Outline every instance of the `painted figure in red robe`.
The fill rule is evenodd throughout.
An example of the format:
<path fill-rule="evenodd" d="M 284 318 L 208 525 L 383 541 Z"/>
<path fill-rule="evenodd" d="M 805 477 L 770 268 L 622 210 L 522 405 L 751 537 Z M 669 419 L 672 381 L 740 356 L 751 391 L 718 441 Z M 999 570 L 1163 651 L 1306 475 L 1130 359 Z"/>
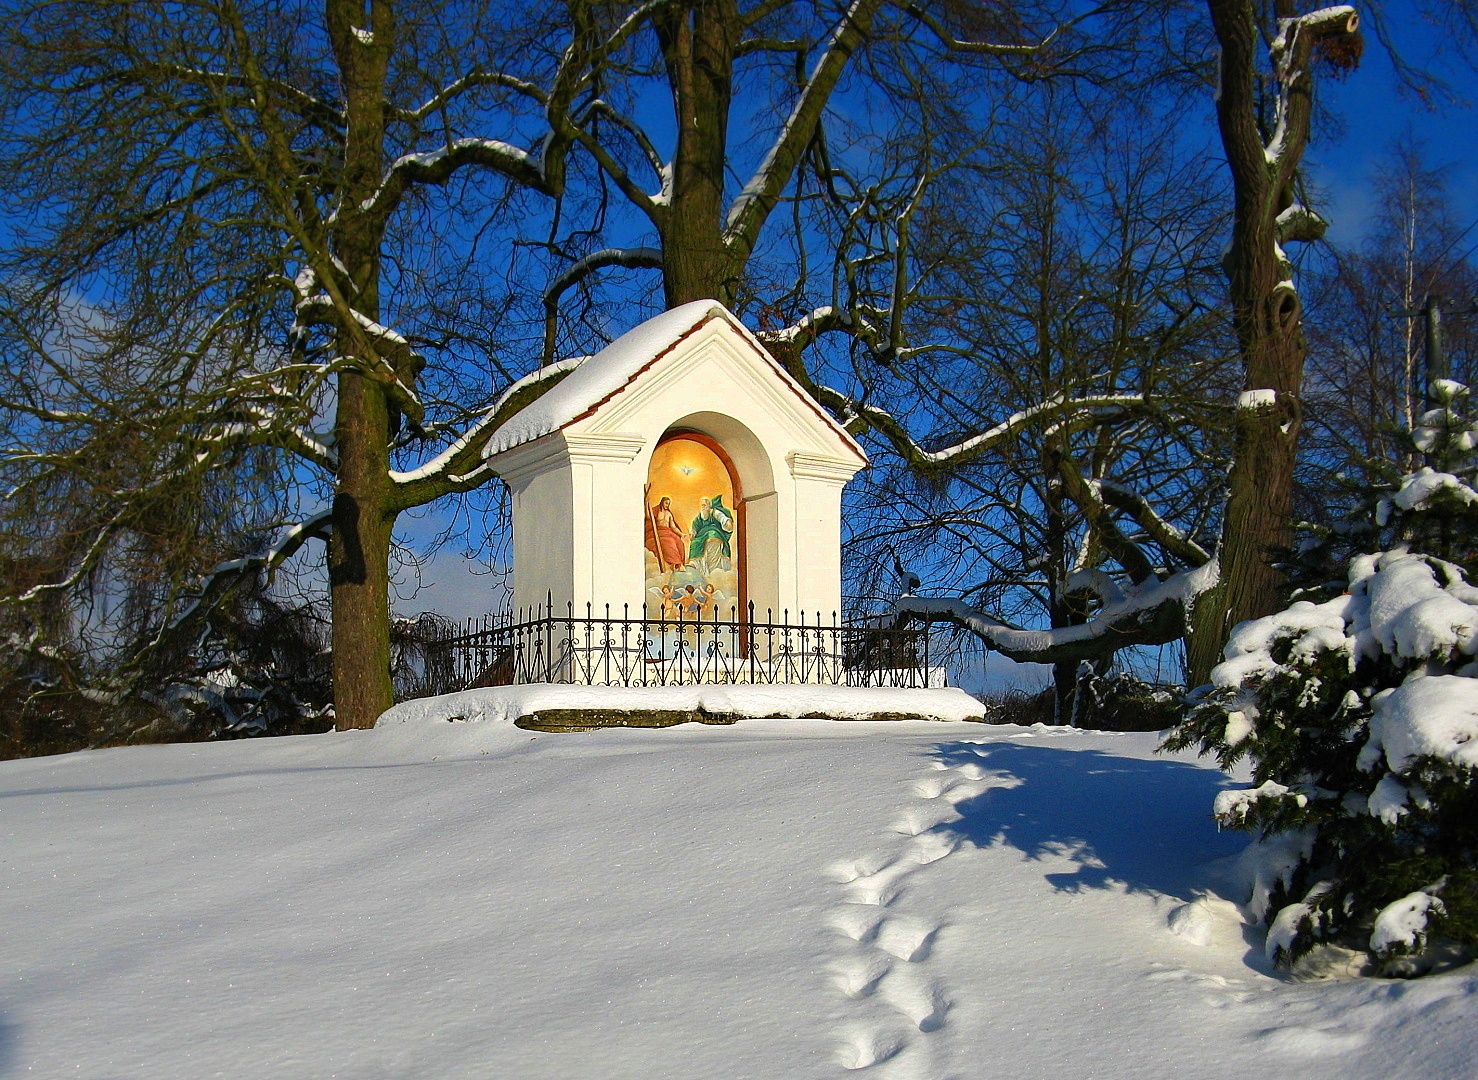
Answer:
<path fill-rule="evenodd" d="M 670 497 L 664 496 L 651 510 L 646 530 L 645 546 L 657 556 L 664 571 L 680 570 L 686 565 L 685 550 L 686 535 L 680 526 L 672 510 Z"/>

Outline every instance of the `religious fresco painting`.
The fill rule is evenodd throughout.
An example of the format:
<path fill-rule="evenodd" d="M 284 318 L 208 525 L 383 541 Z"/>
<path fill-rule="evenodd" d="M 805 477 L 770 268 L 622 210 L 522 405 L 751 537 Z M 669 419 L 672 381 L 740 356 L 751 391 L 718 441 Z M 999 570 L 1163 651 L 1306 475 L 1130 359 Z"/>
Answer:
<path fill-rule="evenodd" d="M 740 495 L 731 466 L 716 443 L 704 436 L 684 433 L 666 437 L 656 448 L 649 466 L 644 523 L 647 609 L 650 616 L 674 619 L 701 617 L 731 619 L 741 607 L 742 531 L 739 512 Z"/>

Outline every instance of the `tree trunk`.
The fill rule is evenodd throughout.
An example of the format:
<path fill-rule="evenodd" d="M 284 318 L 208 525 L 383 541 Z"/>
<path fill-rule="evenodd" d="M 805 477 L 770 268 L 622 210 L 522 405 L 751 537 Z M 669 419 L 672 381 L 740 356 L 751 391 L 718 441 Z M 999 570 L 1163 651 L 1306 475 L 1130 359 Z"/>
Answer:
<path fill-rule="evenodd" d="M 1280 235 L 1279 216 L 1293 205 L 1293 184 L 1308 137 L 1312 103 L 1311 57 L 1316 39 L 1355 31 L 1359 21 L 1350 12 L 1325 8 L 1301 20 L 1293 18 L 1293 4 L 1280 0 L 1276 6 L 1281 28 L 1271 47 L 1276 98 L 1275 131 L 1267 137 L 1259 123 L 1258 56 L 1263 44 L 1252 0 L 1207 0 L 1221 55 L 1217 119 L 1234 187 L 1234 220 L 1226 262 L 1234 325 L 1245 370 L 1244 391 L 1237 408 L 1234 457 L 1220 551 L 1220 584 L 1197 603 L 1188 650 L 1188 682 L 1194 686 L 1206 682 L 1230 629 L 1239 622 L 1278 611 L 1285 599 L 1283 575 L 1270 563 L 1276 549 L 1291 543 L 1295 454 L 1301 418 L 1301 393 L 1306 349 L 1292 267 L 1279 243 L 1306 237 Z"/>
<path fill-rule="evenodd" d="M 1059 484 L 1048 482 L 1042 493 L 1045 512 L 1043 544 L 1047 557 L 1045 563 L 1048 592 L 1049 625 L 1054 629 L 1066 627 L 1077 621 L 1066 587 L 1070 540 L 1062 490 Z M 1079 660 L 1061 660 L 1053 663 L 1053 724 L 1070 725 L 1075 715 Z M 1063 451 L 1055 439 L 1049 439 L 1042 455 L 1041 475 L 1049 477 L 1057 475 Z M 1038 362 L 1040 372 L 1050 372 L 1051 356 L 1044 347 L 1039 350 Z M 1039 324 L 1039 340 L 1045 343 L 1047 336 L 1040 328 L 1046 323 L 1044 318 Z"/>
<path fill-rule="evenodd" d="M 1221 654 L 1221 649 L 1231 628 L 1240 622 L 1278 611 L 1285 602 L 1285 580 L 1272 561 L 1277 550 L 1292 545 L 1293 478 L 1300 416 L 1299 397 L 1305 348 L 1294 314 L 1295 333 L 1270 336 L 1259 342 L 1258 365 L 1249 364 L 1247 389 L 1273 389 L 1277 394 L 1275 401 L 1261 407 L 1241 407 L 1237 410 L 1236 441 L 1220 550 L 1221 582 L 1203 597 L 1193 613 L 1193 629 L 1187 650 L 1189 684 L 1204 685 Z"/>
<path fill-rule="evenodd" d="M 372 727 L 379 715 L 393 704 L 390 660 L 388 559 L 395 515 L 388 509 L 389 484 L 388 475 L 389 408 L 380 386 L 359 373 L 349 372 L 340 377 L 337 432 L 342 454 L 334 505 L 329 561 L 332 614 L 332 670 L 336 727 L 340 730 Z"/>
<path fill-rule="evenodd" d="M 730 305 L 737 294 L 741 269 L 730 255 L 722 234 L 728 121 L 732 91 L 733 63 L 739 20 L 735 0 L 699 0 L 689 6 L 660 13 L 654 19 L 672 91 L 677 131 L 670 202 L 662 223 L 665 299 L 669 308 L 698 299 L 714 298 Z"/>
<path fill-rule="evenodd" d="M 1053 665 L 1053 724 L 1065 726 L 1073 724 L 1076 710 L 1079 662 L 1059 662 Z"/>
<path fill-rule="evenodd" d="M 1285 602 L 1285 580 L 1273 563 L 1277 551 L 1292 545 L 1293 486 L 1297 440 L 1301 419 L 1301 393 L 1306 346 L 1301 326 L 1299 298 L 1284 279 L 1270 228 L 1260 237 L 1255 223 L 1243 223 L 1240 207 L 1233 234 L 1233 250 L 1244 256 L 1233 261 L 1231 287 L 1235 325 L 1245 365 L 1244 394 L 1236 411 L 1234 457 L 1219 554 L 1221 577 L 1217 587 L 1201 599 L 1193 614 L 1193 631 L 1187 648 L 1189 684 L 1205 684 L 1232 626 L 1279 610 Z"/>
<path fill-rule="evenodd" d="M 334 702 L 337 729 L 372 728 L 379 715 L 394 703 L 390 668 L 389 551 L 395 517 L 389 473 L 389 448 L 396 421 L 383 378 L 386 363 L 377 353 L 378 342 L 371 342 L 345 313 L 337 339 L 339 354 L 356 358 L 359 368 L 340 375 L 335 430 L 339 459 L 330 548 Z M 366 200 L 378 189 L 384 166 L 385 84 L 394 29 L 393 5 L 386 0 L 375 0 L 366 7 L 362 0 L 328 0 L 328 26 L 344 83 L 346 124 L 343 209 L 331 229 L 331 243 L 345 276 L 343 291 L 353 311 L 370 320 L 379 320 L 378 285 L 384 223 L 362 211 Z M 414 372 L 397 365 L 397 375 L 406 386 L 413 385 Z"/>

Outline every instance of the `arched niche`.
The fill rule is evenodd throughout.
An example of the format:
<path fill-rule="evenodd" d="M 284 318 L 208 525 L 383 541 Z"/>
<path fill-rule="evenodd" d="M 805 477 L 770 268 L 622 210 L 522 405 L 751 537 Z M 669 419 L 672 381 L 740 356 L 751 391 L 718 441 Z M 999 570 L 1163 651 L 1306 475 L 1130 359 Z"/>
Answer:
<path fill-rule="evenodd" d="M 779 611 L 779 515 L 774 464 L 761 441 L 750 428 L 731 415 L 708 411 L 685 414 L 667 427 L 657 444 L 659 448 L 671 440 L 687 438 L 711 448 L 732 474 L 737 501 L 733 508 L 740 549 L 735 553 L 741 615 L 751 603 L 762 617 L 769 610 Z"/>
<path fill-rule="evenodd" d="M 732 619 L 745 611 L 746 561 L 748 534 L 742 487 L 735 465 L 720 443 L 703 433 L 683 430 L 665 432 L 650 457 L 644 489 L 644 601 L 649 614 L 659 613 L 664 619 L 702 617 Z"/>

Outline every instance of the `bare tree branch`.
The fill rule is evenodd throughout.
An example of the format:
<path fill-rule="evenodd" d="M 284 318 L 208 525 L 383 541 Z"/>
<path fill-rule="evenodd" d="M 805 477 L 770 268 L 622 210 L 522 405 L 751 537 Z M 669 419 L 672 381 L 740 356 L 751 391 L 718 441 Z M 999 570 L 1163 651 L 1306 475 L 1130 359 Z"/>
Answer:
<path fill-rule="evenodd" d="M 631 269 L 661 269 L 663 265 L 662 251 L 649 247 L 633 248 L 606 248 L 582 257 L 555 278 L 545 290 L 543 297 L 545 312 L 544 340 L 541 367 L 552 363 L 554 359 L 559 302 L 565 291 L 595 272 L 610 267 L 621 267 Z"/>

